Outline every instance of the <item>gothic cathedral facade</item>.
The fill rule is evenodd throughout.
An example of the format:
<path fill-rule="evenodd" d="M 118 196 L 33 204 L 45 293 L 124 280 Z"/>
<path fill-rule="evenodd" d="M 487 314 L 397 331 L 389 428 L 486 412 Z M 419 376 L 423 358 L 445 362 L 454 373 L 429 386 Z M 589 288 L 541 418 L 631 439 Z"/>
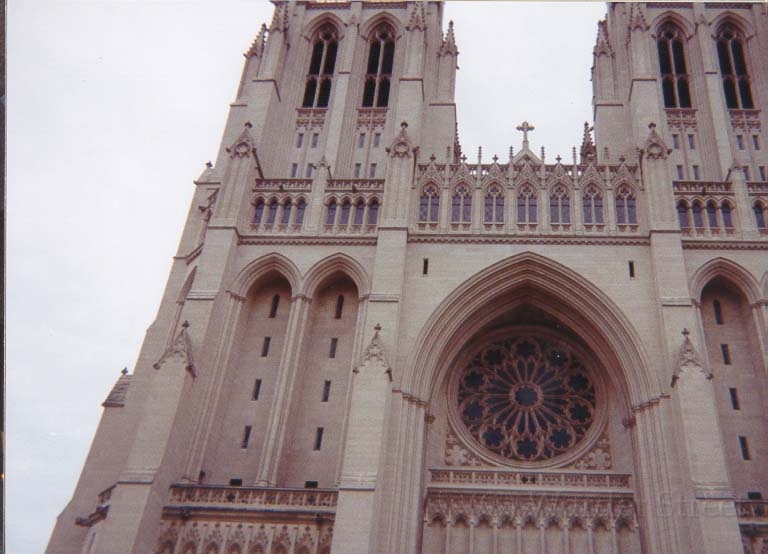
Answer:
<path fill-rule="evenodd" d="M 122 375 L 104 403 L 104 413 L 73 497 L 58 519 L 47 551 L 53 554 L 664 554 L 768 553 L 768 305 L 768 12 L 765 3 L 610 3 L 598 29 L 593 59 L 594 119 L 573 159 L 548 163 L 528 146 L 529 123 L 520 124 L 524 143 L 505 159 L 467 160 L 459 145 L 454 94 L 458 51 L 452 23 L 443 26 L 444 3 L 436 0 L 275 0 L 274 17 L 250 46 L 217 159 L 200 175 L 157 318 L 149 329 L 134 372 Z"/>

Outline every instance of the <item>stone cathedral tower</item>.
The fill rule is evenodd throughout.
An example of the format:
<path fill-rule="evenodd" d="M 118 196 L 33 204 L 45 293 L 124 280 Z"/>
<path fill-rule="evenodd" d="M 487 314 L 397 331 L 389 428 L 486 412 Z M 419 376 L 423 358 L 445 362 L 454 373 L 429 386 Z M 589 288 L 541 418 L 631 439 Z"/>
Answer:
<path fill-rule="evenodd" d="M 132 375 L 122 375 L 104 403 L 104 414 L 73 498 L 58 520 L 47 552 L 58 554 L 492 554 L 521 553 L 616 554 L 759 553 L 768 547 L 768 312 L 768 7 L 757 3 L 610 3 L 598 29 L 593 63 L 594 131 L 586 124 L 579 156 L 549 164 L 529 148 L 527 121 L 520 124 L 524 142 L 504 159 L 468 161 L 459 147 L 454 95 L 458 51 L 452 23 L 444 27 L 440 1 L 275 0 L 274 18 L 251 45 L 217 158 L 199 178 L 163 300 Z"/>

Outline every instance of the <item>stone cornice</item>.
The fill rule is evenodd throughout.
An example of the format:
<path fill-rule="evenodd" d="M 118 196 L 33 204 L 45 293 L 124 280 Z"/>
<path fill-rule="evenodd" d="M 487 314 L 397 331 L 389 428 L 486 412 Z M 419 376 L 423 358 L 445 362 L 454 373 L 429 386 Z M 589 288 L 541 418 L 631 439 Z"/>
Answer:
<path fill-rule="evenodd" d="M 370 237 L 330 236 L 313 236 L 309 237 L 285 236 L 255 237 L 257 236 L 240 236 L 238 240 L 238 245 L 313 245 L 374 246 L 378 243 L 376 236 Z"/>
<path fill-rule="evenodd" d="M 682 249 L 731 250 L 768 250 L 768 241 L 731 241 L 691 240 L 682 240 Z"/>
<path fill-rule="evenodd" d="M 543 244 L 566 245 L 613 245 L 636 246 L 650 246 L 650 240 L 647 236 L 633 237 L 606 237 L 565 236 L 559 235 L 552 236 L 538 235 L 529 236 L 513 235 L 468 235 L 464 236 L 443 234 L 411 234 L 408 239 L 408 243 L 470 243 L 513 244 Z"/>

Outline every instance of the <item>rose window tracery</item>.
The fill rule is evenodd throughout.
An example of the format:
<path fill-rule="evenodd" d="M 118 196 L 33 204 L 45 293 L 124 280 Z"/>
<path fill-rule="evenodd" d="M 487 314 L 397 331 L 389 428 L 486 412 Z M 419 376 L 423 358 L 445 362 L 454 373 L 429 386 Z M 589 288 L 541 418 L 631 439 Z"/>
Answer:
<path fill-rule="evenodd" d="M 545 461 L 572 450 L 583 440 L 597 418 L 597 396 L 594 378 L 571 347 L 561 342 L 540 337 L 524 336 L 490 343 L 477 352 L 460 372 L 454 388 L 456 396 L 456 413 L 466 430 L 485 450 L 510 461 L 533 462 Z"/>

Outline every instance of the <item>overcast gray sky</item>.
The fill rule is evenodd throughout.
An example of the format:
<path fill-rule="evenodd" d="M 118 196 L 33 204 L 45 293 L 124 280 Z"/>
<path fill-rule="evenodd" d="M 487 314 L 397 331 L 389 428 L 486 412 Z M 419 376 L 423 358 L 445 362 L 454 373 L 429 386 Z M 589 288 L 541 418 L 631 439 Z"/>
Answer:
<path fill-rule="evenodd" d="M 29 554 L 43 551 L 57 515 L 70 498 L 101 413 L 100 404 L 125 365 L 132 370 L 145 332 L 155 315 L 197 177 L 207 160 L 215 158 L 228 109 L 240 78 L 243 56 L 261 24 L 271 20 L 272 5 L 264 0 L 10 0 L 8 7 L 8 103 L 7 464 L 6 532 L 8 553 Z M 580 145 L 583 121 L 591 118 L 590 69 L 597 22 L 606 12 L 603 3 L 450 2 L 446 6 L 446 20 L 454 19 L 459 50 L 457 92 L 460 139 L 465 153 L 474 161 L 479 144 L 487 161 L 495 153 L 505 160 L 510 144 L 519 150 L 522 136 L 514 128 L 525 118 L 537 128 L 530 136 L 534 151 L 545 145 L 549 162 L 558 154 L 570 161 L 571 147 Z"/>

